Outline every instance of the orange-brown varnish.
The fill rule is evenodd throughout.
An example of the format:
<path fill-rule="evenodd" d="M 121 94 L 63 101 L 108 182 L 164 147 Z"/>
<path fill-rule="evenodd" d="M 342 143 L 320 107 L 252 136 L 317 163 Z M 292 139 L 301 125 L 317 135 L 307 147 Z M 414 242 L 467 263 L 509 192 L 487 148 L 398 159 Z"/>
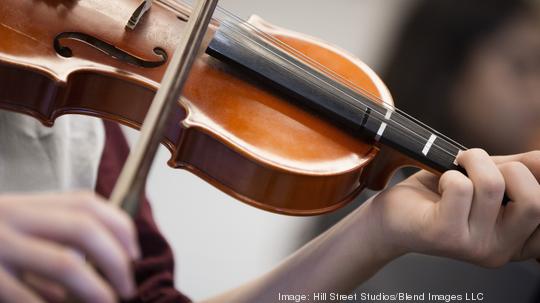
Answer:
<path fill-rule="evenodd" d="M 244 202 L 269 211 L 294 215 L 309 215 L 323 213 L 339 208 L 356 196 L 372 179 L 362 175 L 366 167 L 377 155 L 378 149 L 295 105 L 282 94 L 246 76 L 239 70 L 202 53 L 194 66 L 175 114 L 175 118 L 168 127 L 164 143 L 172 153 L 169 165 L 190 170 L 220 189 Z M 67 58 L 60 56 L 53 47 L 54 38 L 61 32 L 81 32 L 100 39 L 130 54 L 149 61 L 160 59 L 153 51 L 157 46 L 172 55 L 185 23 L 158 1 L 133 32 L 123 27 L 140 1 L 56 0 L 6 0 L 0 8 L 0 108 L 31 114 L 49 126 L 61 114 L 86 114 L 116 121 L 139 129 L 166 67 L 146 68 L 127 64 L 110 56 L 83 42 L 67 39 L 61 42 L 72 50 L 74 57 Z M 391 98 L 383 84 L 367 66 L 336 48 L 306 36 L 272 26 L 257 18 L 252 18 L 250 22 L 366 90 L 391 103 Z M 385 173 L 389 166 L 383 165 Z"/>

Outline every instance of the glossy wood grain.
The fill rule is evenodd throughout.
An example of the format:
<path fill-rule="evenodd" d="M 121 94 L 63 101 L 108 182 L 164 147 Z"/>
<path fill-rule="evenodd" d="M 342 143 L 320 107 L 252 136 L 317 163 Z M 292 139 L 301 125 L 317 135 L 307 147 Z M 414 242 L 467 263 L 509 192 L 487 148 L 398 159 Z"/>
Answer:
<path fill-rule="evenodd" d="M 244 202 L 266 210 L 293 215 L 311 215 L 330 211 L 340 207 L 356 196 L 366 184 L 361 172 L 378 153 L 378 149 L 289 102 L 291 97 L 233 67 L 203 53 L 194 66 L 181 100 L 165 136 L 164 143 L 171 152 L 170 166 L 190 170 L 220 189 Z M 126 64 L 101 52 L 84 42 L 67 39 L 61 42 L 73 50 L 73 57 L 65 58 L 56 53 L 53 46 L 54 37 L 63 32 L 81 32 L 100 39 L 130 54 L 146 60 L 160 59 L 153 51 L 157 46 L 171 55 L 185 25 L 179 16 L 158 2 L 133 32 L 123 28 L 139 1 L 100 1 L 96 0 L 62 1 L 4 0 L 0 10 L 0 107 L 29 114 L 49 125 L 61 114 L 86 114 L 117 121 L 132 127 L 139 128 L 166 67 L 147 68 Z M 310 37 L 272 26 L 256 17 L 249 21 L 336 72 L 355 84 L 390 102 L 391 98 L 383 84 L 366 65 L 344 52 Z M 185 199 L 178 197 L 178 204 Z"/>

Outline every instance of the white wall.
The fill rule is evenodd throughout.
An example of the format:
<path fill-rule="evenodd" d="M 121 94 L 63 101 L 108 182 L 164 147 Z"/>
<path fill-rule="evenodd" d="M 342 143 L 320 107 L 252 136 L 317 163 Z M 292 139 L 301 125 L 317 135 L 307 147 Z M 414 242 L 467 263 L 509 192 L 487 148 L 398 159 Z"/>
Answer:
<path fill-rule="evenodd" d="M 177 263 L 177 286 L 195 300 L 207 297 L 235 286 L 268 270 L 297 247 L 299 235 L 308 228 L 314 218 L 297 218 L 267 213 L 240 203 L 207 184 L 188 172 L 170 169 L 165 163 L 170 154 L 161 147 L 148 183 L 148 191 L 153 204 L 156 220 L 173 247 Z M 399 0 L 336 0 L 332 1 L 294 0 L 222 0 L 220 5 L 246 19 L 251 14 L 256 14 L 277 25 L 315 36 L 339 46 L 351 52 L 373 67 L 377 68 L 401 13 L 411 1 Z M 127 130 L 131 143 L 136 139 L 137 132 Z"/>

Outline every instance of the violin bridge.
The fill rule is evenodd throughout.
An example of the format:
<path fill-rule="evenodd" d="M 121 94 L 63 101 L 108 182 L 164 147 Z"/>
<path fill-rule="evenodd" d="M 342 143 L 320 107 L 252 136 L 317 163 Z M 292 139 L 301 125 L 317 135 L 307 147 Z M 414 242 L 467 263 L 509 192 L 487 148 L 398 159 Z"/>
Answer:
<path fill-rule="evenodd" d="M 126 25 L 126 29 L 134 30 L 134 29 L 141 19 L 150 8 L 151 8 L 153 0 L 143 0 L 141 3 L 134 12 L 128 21 Z"/>

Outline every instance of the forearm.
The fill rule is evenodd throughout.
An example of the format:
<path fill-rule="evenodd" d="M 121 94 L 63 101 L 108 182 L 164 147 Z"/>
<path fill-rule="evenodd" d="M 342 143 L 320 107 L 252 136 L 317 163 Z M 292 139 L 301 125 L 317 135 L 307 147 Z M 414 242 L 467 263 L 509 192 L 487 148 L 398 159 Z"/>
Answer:
<path fill-rule="evenodd" d="M 364 281 L 370 277 L 384 265 L 396 256 L 389 248 L 382 244 L 374 218 L 369 216 L 369 203 L 366 204 L 329 230 L 307 244 L 270 272 L 233 290 L 205 302 L 277 302 L 279 294 L 306 295 L 309 300 L 313 301 L 312 293 L 320 292 L 334 292 L 344 294 L 348 294 Z"/>

